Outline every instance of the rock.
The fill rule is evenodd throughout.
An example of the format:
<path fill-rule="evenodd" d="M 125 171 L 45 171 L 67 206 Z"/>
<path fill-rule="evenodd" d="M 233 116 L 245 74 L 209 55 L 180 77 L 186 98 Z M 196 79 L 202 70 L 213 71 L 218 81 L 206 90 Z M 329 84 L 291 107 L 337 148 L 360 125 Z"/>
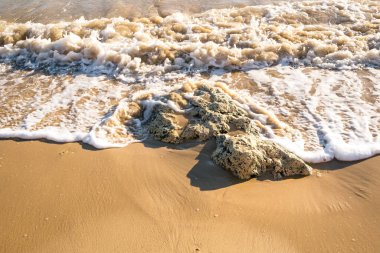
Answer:
<path fill-rule="evenodd" d="M 308 165 L 295 155 L 273 142 L 261 138 L 259 129 L 253 121 L 248 117 L 248 113 L 239 107 L 229 95 L 218 89 L 203 85 L 198 88 L 191 97 L 186 98 L 187 102 L 183 100 L 184 98 L 174 93 L 163 99 L 175 99 L 177 104 L 179 100 L 182 106 L 188 106 L 185 114 L 180 114 L 163 104 L 156 105 L 153 110 L 152 115 L 145 125 L 150 133 L 154 138 L 164 142 L 173 143 L 181 143 L 188 140 L 196 140 L 205 141 L 216 136 L 217 148 L 212 156 L 213 161 L 220 166 L 242 179 L 247 179 L 255 176 L 259 176 L 267 172 L 273 173 L 274 177 L 278 179 L 284 176 L 299 175 L 310 175 L 312 170 Z"/>
<path fill-rule="evenodd" d="M 217 148 L 212 155 L 212 158 L 215 163 L 223 168 L 232 172 L 233 174 L 241 179 L 248 179 L 254 176 L 259 176 L 267 172 L 271 172 L 277 178 L 284 176 L 301 175 L 310 175 L 312 171 L 311 167 L 306 164 L 302 160 L 292 153 L 286 150 L 273 142 L 267 140 L 263 140 L 256 136 L 244 133 L 233 136 L 226 134 L 217 135 Z"/>
<path fill-rule="evenodd" d="M 188 140 L 198 139 L 204 141 L 223 133 L 227 133 L 234 130 L 239 130 L 250 133 L 258 134 L 259 130 L 248 117 L 247 112 L 237 106 L 232 99 L 228 95 L 217 89 L 204 85 L 194 92 L 194 96 L 188 100 L 192 107 L 184 116 L 189 120 L 186 125 L 179 124 L 176 120 L 176 113 L 166 105 L 156 105 L 153 111 L 151 119 L 147 123 L 150 134 L 156 139 L 170 143 L 179 143 Z"/>
<path fill-rule="evenodd" d="M 176 115 L 173 110 L 168 107 L 164 105 L 156 105 L 153 110 L 151 118 L 149 121 L 148 129 L 150 134 L 156 139 L 164 142 L 173 143 L 179 143 L 181 139 L 179 135 L 182 130 L 183 130 L 181 126 L 176 122 Z"/>

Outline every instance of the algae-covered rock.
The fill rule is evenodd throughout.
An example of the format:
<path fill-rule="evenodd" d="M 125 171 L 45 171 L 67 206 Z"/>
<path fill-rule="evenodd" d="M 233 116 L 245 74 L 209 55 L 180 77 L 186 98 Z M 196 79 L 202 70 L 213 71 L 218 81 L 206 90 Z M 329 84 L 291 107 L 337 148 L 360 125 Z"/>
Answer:
<path fill-rule="evenodd" d="M 220 166 L 242 179 L 247 179 L 255 176 L 259 176 L 267 172 L 272 172 L 275 177 L 279 178 L 283 176 L 300 175 L 310 175 L 312 170 L 308 165 L 295 155 L 273 142 L 261 138 L 259 129 L 250 117 L 249 119 L 248 113 L 237 105 L 229 95 L 218 89 L 203 85 L 194 91 L 193 95 L 186 98 L 187 102 L 176 94 L 176 101 L 181 101 L 181 104 L 187 107 L 184 114 L 177 113 L 167 105 L 161 104 L 156 105 L 153 110 L 151 118 L 146 123 L 149 132 L 154 138 L 164 142 L 173 143 L 181 143 L 188 140 L 196 140 L 204 141 L 216 137 L 217 147 L 212 156 L 213 161 Z M 167 99 L 171 99 L 170 95 Z"/>
<path fill-rule="evenodd" d="M 215 163 L 227 170 L 231 171 L 233 174 L 241 179 L 248 179 L 254 176 L 259 176 L 267 172 L 272 172 L 275 177 L 298 175 L 310 175 L 312 170 L 308 165 L 295 155 L 271 141 L 261 139 L 257 136 L 246 134 L 240 134 L 233 136 L 226 134 L 217 136 L 217 148 L 212 155 L 212 158 Z"/>

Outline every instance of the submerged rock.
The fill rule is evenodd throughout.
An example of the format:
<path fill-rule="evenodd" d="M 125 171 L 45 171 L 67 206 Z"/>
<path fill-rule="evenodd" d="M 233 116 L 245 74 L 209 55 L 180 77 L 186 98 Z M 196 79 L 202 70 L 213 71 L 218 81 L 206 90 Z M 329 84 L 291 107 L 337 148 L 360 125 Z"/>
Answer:
<path fill-rule="evenodd" d="M 217 148 L 212 155 L 212 158 L 215 163 L 223 168 L 232 172 L 233 174 L 241 179 L 248 179 L 254 176 L 259 176 L 267 172 L 271 172 L 277 179 L 283 176 L 302 175 L 311 175 L 312 169 L 307 164 L 295 155 L 275 143 L 271 141 L 261 139 L 257 136 L 246 134 L 240 134 L 233 136 L 227 134 L 223 134 L 216 137 Z"/>
<path fill-rule="evenodd" d="M 307 164 L 295 155 L 276 144 L 268 140 L 263 140 L 260 136 L 260 130 L 253 121 L 248 116 L 247 112 L 239 107 L 229 95 L 218 89 L 203 85 L 194 91 L 193 95 L 187 98 L 188 103 L 182 102 L 183 105 L 189 105 L 184 114 L 177 113 L 167 105 L 162 104 L 156 105 L 149 120 L 146 124 L 149 132 L 154 138 L 167 143 L 181 143 L 186 141 L 195 139 L 203 141 L 216 137 L 217 148 L 211 156 L 214 162 L 225 169 L 232 172 L 236 176 L 242 179 L 247 179 L 254 176 L 259 176 L 267 172 L 272 172 L 275 177 L 279 178 L 283 176 L 300 175 L 310 175 L 312 170 Z"/>

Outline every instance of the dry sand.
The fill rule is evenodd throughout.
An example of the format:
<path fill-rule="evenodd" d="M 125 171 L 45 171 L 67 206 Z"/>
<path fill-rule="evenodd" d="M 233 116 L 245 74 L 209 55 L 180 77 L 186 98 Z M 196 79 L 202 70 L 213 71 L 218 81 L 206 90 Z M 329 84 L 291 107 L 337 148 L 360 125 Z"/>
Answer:
<path fill-rule="evenodd" d="M 321 169 L 310 177 L 277 181 L 262 180 L 238 181 L 227 172 L 215 166 L 209 159 L 210 144 L 175 149 L 171 146 L 161 146 L 153 142 L 148 144 L 133 144 L 126 148 L 95 151 L 77 143 L 61 145 L 36 141 L 0 140 L 0 252 L 92 252 L 314 252 L 380 252 L 380 156 L 356 163 L 334 162 L 317 166 Z"/>

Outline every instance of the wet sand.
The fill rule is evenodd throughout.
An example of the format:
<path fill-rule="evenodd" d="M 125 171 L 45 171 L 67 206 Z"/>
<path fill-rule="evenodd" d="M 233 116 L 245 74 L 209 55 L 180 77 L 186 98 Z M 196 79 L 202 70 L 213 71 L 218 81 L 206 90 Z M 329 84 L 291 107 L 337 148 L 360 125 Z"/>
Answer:
<path fill-rule="evenodd" d="M 318 167 L 313 176 L 279 181 L 261 180 L 240 181 L 216 166 L 208 159 L 212 144 L 180 147 L 176 149 L 172 146 L 164 146 L 155 143 L 135 144 L 119 149 L 95 150 L 77 143 L 67 144 L 56 144 L 37 141 L 0 140 L 0 252 L 210 252 L 378 252 L 380 248 L 380 194 L 380 156 L 354 163 L 331 162 Z"/>

